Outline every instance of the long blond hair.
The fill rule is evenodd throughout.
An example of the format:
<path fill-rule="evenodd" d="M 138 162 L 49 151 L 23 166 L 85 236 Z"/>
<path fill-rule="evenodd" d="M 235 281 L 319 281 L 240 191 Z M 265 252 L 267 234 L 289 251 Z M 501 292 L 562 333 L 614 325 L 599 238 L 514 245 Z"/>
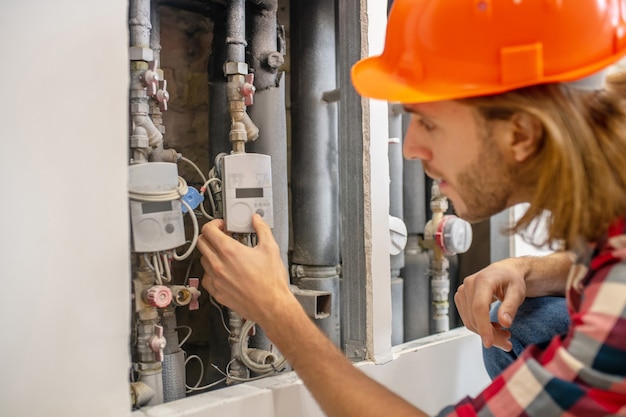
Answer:
<path fill-rule="evenodd" d="M 521 232 L 527 230 L 547 210 L 548 243 L 562 242 L 567 249 L 575 249 L 586 242 L 593 242 L 601 238 L 615 219 L 626 214 L 626 72 L 608 77 L 606 89 L 592 92 L 578 90 L 563 84 L 549 84 L 532 86 L 497 95 L 472 98 L 461 101 L 475 107 L 487 122 L 494 120 L 508 120 L 516 112 L 525 112 L 538 118 L 544 127 L 541 146 L 537 154 L 522 169 L 521 177 L 532 183 L 533 190 L 529 208 L 523 217 L 512 226 L 510 232 Z"/>

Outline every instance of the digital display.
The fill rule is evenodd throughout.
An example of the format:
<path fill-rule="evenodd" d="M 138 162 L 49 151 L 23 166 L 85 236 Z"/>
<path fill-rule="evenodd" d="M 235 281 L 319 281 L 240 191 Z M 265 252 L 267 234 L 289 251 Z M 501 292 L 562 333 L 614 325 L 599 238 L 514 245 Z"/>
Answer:
<path fill-rule="evenodd" d="M 236 191 L 236 198 L 259 198 L 263 197 L 263 188 L 237 188 Z"/>
<path fill-rule="evenodd" d="M 162 212 L 171 211 L 173 210 L 171 201 L 165 201 L 161 202 L 142 202 L 142 213 L 145 214 L 155 213 Z"/>

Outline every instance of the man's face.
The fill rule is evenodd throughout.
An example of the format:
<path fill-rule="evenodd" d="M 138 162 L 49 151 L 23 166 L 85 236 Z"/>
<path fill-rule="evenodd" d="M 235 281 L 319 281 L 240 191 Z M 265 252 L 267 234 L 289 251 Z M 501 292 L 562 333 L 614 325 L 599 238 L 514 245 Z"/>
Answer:
<path fill-rule="evenodd" d="M 405 109 L 412 114 L 412 120 L 405 138 L 403 152 L 406 159 L 422 159 L 426 174 L 439 182 L 441 192 L 451 200 L 458 215 L 471 222 L 482 221 L 503 210 L 517 201 L 515 194 L 514 171 L 515 165 L 503 150 L 505 140 L 501 140 L 500 136 L 505 135 L 506 122 L 495 123 L 488 128 L 473 108 L 455 101 L 444 101 L 440 102 L 404 105 Z"/>

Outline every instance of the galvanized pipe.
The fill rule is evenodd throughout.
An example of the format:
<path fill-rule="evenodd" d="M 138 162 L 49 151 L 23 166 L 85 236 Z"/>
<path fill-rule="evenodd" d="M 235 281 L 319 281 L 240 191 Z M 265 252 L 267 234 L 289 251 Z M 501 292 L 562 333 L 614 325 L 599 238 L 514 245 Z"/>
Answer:
<path fill-rule="evenodd" d="M 245 18 L 245 0 L 228 0 L 226 12 L 226 60 L 229 62 L 245 62 L 246 33 Z"/>

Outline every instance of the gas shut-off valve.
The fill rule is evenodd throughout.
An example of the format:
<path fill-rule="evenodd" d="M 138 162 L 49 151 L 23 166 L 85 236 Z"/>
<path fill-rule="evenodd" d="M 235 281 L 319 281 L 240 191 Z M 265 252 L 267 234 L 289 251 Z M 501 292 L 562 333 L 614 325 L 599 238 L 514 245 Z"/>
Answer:
<path fill-rule="evenodd" d="M 470 247 L 472 239 L 472 230 L 469 223 L 453 215 L 444 215 L 448 208 L 448 202 L 446 197 L 440 193 L 439 185 L 436 181 L 432 186 L 430 207 L 432 211 L 432 218 L 425 224 L 423 246 L 428 249 L 432 250 L 432 254 L 429 271 L 432 296 L 432 323 L 433 331 L 437 333 L 449 330 L 449 300 L 450 284 L 448 272 L 449 265 L 448 256 L 466 252 Z"/>
<path fill-rule="evenodd" d="M 448 203 L 447 198 L 440 193 L 438 184 L 434 183 L 432 188 L 431 207 L 433 214 L 432 218 L 425 226 L 424 235 L 424 239 L 427 246 L 432 249 L 436 248 L 442 251 L 443 255 L 453 255 L 466 252 L 470 248 L 472 241 L 472 229 L 470 224 L 466 221 L 454 215 L 444 215 L 448 208 Z"/>

